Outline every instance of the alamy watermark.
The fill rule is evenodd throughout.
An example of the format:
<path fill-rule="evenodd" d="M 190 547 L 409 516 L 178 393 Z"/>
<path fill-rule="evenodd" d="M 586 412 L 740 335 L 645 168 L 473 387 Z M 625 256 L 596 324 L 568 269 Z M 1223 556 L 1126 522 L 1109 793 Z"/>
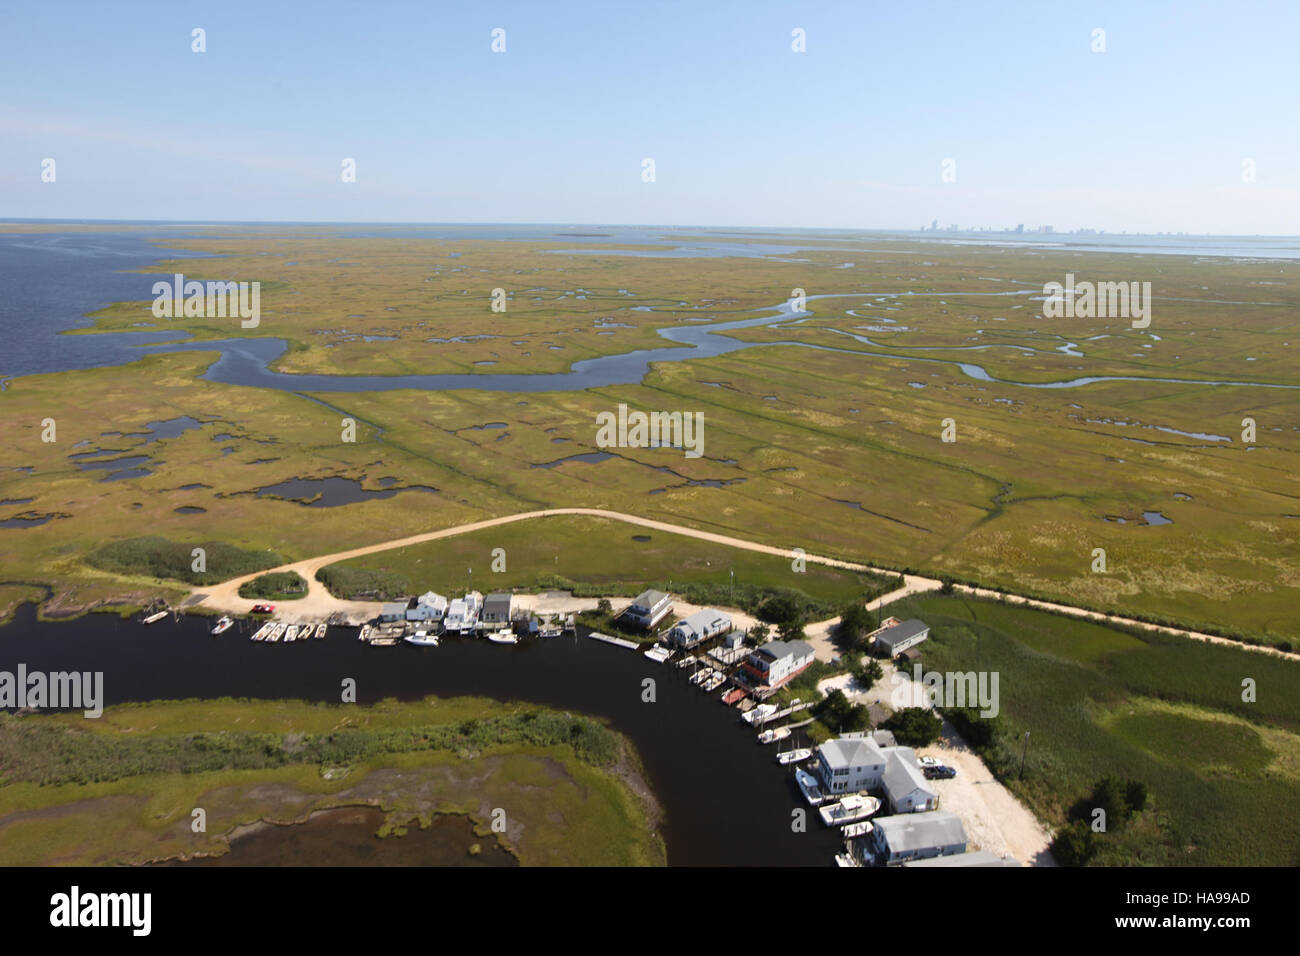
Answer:
<path fill-rule="evenodd" d="M 160 281 L 153 285 L 152 292 L 155 297 L 151 313 L 157 318 L 213 318 L 240 317 L 242 328 L 256 328 L 260 322 L 260 282 L 209 281 L 185 280 L 183 274 L 175 274 L 171 283 Z"/>
<path fill-rule="evenodd" d="M 597 427 L 596 443 L 598 447 L 641 448 L 669 447 L 682 448 L 687 458 L 700 458 L 703 454 L 704 412 L 655 412 L 629 411 L 627 405 L 620 403 L 617 412 L 607 411 L 598 413 L 595 420 Z"/>
<path fill-rule="evenodd" d="M 1133 329 L 1144 329 L 1150 326 L 1151 319 L 1151 282 L 1081 282 L 1076 284 L 1074 274 L 1067 273 L 1065 283 L 1049 282 L 1044 285 L 1043 315 L 1047 318 L 1129 318 Z"/>
<path fill-rule="evenodd" d="M 914 667 L 913 680 L 924 688 L 932 706 L 940 708 L 961 708 L 979 706 L 979 716 L 983 718 L 994 718 L 1000 713 L 999 692 L 999 671 L 939 672 L 935 671 L 923 672 L 921 664 L 917 663 Z M 891 701 L 896 708 L 912 707 L 912 690 L 906 682 L 899 684 L 894 690 Z"/>
<path fill-rule="evenodd" d="M 99 718 L 103 711 L 103 672 L 57 672 L 29 671 L 24 663 L 18 663 L 16 672 L 0 671 L 0 708 L 82 709 L 86 718 Z"/>

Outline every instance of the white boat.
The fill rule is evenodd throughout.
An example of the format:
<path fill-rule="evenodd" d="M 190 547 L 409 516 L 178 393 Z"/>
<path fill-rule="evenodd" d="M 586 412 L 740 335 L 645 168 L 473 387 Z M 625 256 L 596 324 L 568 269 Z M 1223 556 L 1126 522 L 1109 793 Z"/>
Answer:
<path fill-rule="evenodd" d="M 279 642 L 285 632 L 286 626 L 284 623 L 276 623 L 272 631 L 268 636 L 267 640 L 272 643 Z"/>
<path fill-rule="evenodd" d="M 768 744 L 780 741 L 789 737 L 791 733 L 789 727 L 783 727 L 768 729 L 761 732 L 758 736 L 758 741 L 763 744 Z"/>
<path fill-rule="evenodd" d="M 435 634 L 431 634 L 425 630 L 416 630 L 413 635 L 405 637 L 405 641 L 414 645 L 423 646 L 431 646 L 436 647 L 440 645 L 440 638 Z"/>
<path fill-rule="evenodd" d="M 719 688 L 727 679 L 725 675 L 721 673 L 717 673 L 701 685 L 703 690 L 707 692 L 711 692 Z"/>
<path fill-rule="evenodd" d="M 774 704 L 763 703 L 758 705 L 741 715 L 741 719 L 753 726 L 754 725 L 762 722 L 768 717 L 776 712 L 777 708 Z"/>
<path fill-rule="evenodd" d="M 261 626 L 255 633 L 253 633 L 250 639 L 254 641 L 263 641 L 269 634 L 275 625 L 268 621 Z"/>
<path fill-rule="evenodd" d="M 361 627 L 358 636 L 358 640 L 363 641 L 368 641 L 371 631 L 371 626 L 367 624 Z"/>
<path fill-rule="evenodd" d="M 697 664 L 699 658 L 692 656 L 687 656 L 675 663 L 678 668 L 684 668 L 693 666 Z"/>
<path fill-rule="evenodd" d="M 838 802 L 821 807 L 819 812 L 824 823 L 830 826 L 840 826 L 866 819 L 879 810 L 881 804 L 880 800 L 874 797 L 857 795 L 848 795 Z"/>
<path fill-rule="evenodd" d="M 697 685 L 709 679 L 713 673 L 712 667 L 705 667 L 690 677 L 689 682 Z"/>
<path fill-rule="evenodd" d="M 143 619 L 143 623 L 147 625 L 154 623 L 166 617 L 168 613 L 166 609 L 147 616 Z"/>
<path fill-rule="evenodd" d="M 492 642 L 504 644 L 515 644 L 519 643 L 519 638 L 509 629 L 501 629 L 501 630 L 489 633 L 487 638 Z"/>
<path fill-rule="evenodd" d="M 870 819 L 850 824 L 844 826 L 841 832 L 846 841 L 856 838 L 865 836 L 873 830 L 874 826 Z"/>
<path fill-rule="evenodd" d="M 327 622 L 321 622 L 317 626 L 313 635 L 314 639 L 322 639 L 326 636 L 327 626 Z"/>
<path fill-rule="evenodd" d="M 644 652 L 644 656 L 658 663 L 664 663 L 672 653 L 670 649 L 656 643 L 652 648 Z"/>
<path fill-rule="evenodd" d="M 543 617 L 540 622 L 538 636 L 542 638 L 557 638 L 563 635 L 564 626 L 558 617 Z"/>
<path fill-rule="evenodd" d="M 298 625 L 290 625 L 284 635 L 284 640 L 286 643 L 296 641 L 298 632 Z"/>
<path fill-rule="evenodd" d="M 576 619 L 575 615 L 571 613 L 564 620 L 563 629 L 563 633 L 576 633 Z"/>
<path fill-rule="evenodd" d="M 817 779 L 810 772 L 800 769 L 795 774 L 796 782 L 806 801 L 813 806 L 818 806 L 824 802 L 826 798 Z"/>
<path fill-rule="evenodd" d="M 213 635 L 219 635 L 229 629 L 235 622 L 230 616 L 222 616 L 213 627 L 210 632 Z"/>
<path fill-rule="evenodd" d="M 779 764 L 786 765 L 798 763 L 811 758 L 813 752 L 810 748 L 798 748 L 790 751 L 779 753 L 777 759 Z"/>
<path fill-rule="evenodd" d="M 848 853 L 840 853 L 835 855 L 835 859 L 837 867 L 844 867 L 849 868 L 863 866 L 855 857 Z"/>

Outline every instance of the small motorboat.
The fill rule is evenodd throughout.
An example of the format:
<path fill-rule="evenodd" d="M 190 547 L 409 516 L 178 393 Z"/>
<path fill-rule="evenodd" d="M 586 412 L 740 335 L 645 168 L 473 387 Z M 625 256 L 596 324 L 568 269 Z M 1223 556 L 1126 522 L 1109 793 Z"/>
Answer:
<path fill-rule="evenodd" d="M 317 626 L 313 635 L 314 639 L 323 639 L 326 635 L 327 628 L 328 626 L 326 622 L 321 622 Z"/>
<path fill-rule="evenodd" d="M 817 779 L 810 772 L 800 769 L 795 774 L 796 782 L 806 801 L 813 806 L 818 806 L 824 802 L 826 798 Z"/>
<path fill-rule="evenodd" d="M 503 629 L 498 631 L 488 633 L 488 640 L 495 643 L 506 644 L 519 644 L 519 637 L 508 629 Z"/>
<path fill-rule="evenodd" d="M 213 627 L 210 632 L 213 635 L 218 635 L 225 632 L 235 623 L 233 618 L 226 616 L 222 616 Z"/>
<path fill-rule="evenodd" d="M 811 758 L 813 751 L 809 748 L 799 748 L 777 754 L 777 760 L 779 764 L 786 765 L 798 763 Z"/>

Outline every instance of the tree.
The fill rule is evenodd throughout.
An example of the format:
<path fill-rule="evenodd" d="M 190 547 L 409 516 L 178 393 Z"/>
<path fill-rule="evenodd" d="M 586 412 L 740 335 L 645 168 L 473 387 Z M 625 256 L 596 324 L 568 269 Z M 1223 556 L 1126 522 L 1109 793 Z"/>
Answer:
<path fill-rule="evenodd" d="M 799 603 L 791 594 L 779 593 L 770 597 L 760 606 L 757 616 L 764 621 L 775 624 L 779 624 L 800 620 L 802 616 L 802 609 Z"/>
<path fill-rule="evenodd" d="M 869 690 L 883 677 L 883 668 L 878 660 L 871 659 L 864 665 L 853 670 L 853 679 L 862 692 Z"/>
<path fill-rule="evenodd" d="M 937 740 L 942 728 L 942 720 L 931 709 L 918 707 L 900 709 L 882 723 L 881 727 L 892 732 L 900 745 L 916 748 L 925 747 Z"/>
<path fill-rule="evenodd" d="M 757 623 L 747 631 L 747 638 L 756 645 L 760 645 L 768 640 L 770 629 L 768 625 L 763 623 Z"/>
<path fill-rule="evenodd" d="M 841 611 L 839 623 L 837 627 L 837 636 L 848 646 L 855 649 L 860 649 L 864 638 L 872 629 L 872 615 L 864 605 L 855 603 L 846 607 Z"/>
<path fill-rule="evenodd" d="M 1086 822 L 1075 821 L 1058 832 L 1050 847 L 1053 857 L 1060 866 L 1085 866 L 1093 857 L 1097 851 L 1095 835 Z"/>
<path fill-rule="evenodd" d="M 612 612 L 612 603 L 606 598 L 602 598 L 598 600 L 596 609 L 599 614 L 608 615 Z"/>
<path fill-rule="evenodd" d="M 1148 797 L 1148 790 L 1146 785 L 1142 780 L 1130 779 L 1125 782 L 1125 798 L 1131 813 L 1140 812 L 1146 808 Z"/>
<path fill-rule="evenodd" d="M 795 620 L 780 623 L 778 627 L 778 634 L 781 640 L 786 641 L 804 640 L 806 636 L 804 632 L 802 622 Z"/>

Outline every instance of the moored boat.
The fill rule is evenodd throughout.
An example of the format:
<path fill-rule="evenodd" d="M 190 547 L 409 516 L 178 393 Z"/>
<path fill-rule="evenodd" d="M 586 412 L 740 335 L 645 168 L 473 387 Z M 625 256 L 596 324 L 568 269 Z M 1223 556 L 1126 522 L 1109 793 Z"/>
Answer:
<path fill-rule="evenodd" d="M 326 635 L 327 628 L 328 626 L 326 622 L 320 622 L 317 626 L 313 635 L 314 639 L 323 639 Z"/>
<path fill-rule="evenodd" d="M 154 623 L 166 617 L 169 612 L 166 610 L 162 610 L 154 613 L 144 618 L 143 623 L 147 625 Z"/>
<path fill-rule="evenodd" d="M 819 812 L 824 823 L 830 826 L 839 826 L 864 820 L 879 810 L 881 802 L 878 798 L 859 795 L 848 795 L 838 802 L 822 806 Z"/>
<path fill-rule="evenodd" d="M 758 734 L 758 741 L 763 744 L 768 744 L 780 741 L 789 737 L 791 732 L 788 727 L 780 727 L 764 730 Z"/>
<path fill-rule="evenodd" d="M 233 618 L 226 616 L 222 616 L 213 627 L 210 632 L 213 635 L 218 635 L 225 632 L 235 623 Z"/>
<path fill-rule="evenodd" d="M 841 831 L 846 841 L 865 836 L 873 830 L 874 826 L 870 820 L 862 821 L 845 825 Z"/>
<path fill-rule="evenodd" d="M 284 635 L 284 642 L 293 642 L 297 640 L 298 631 L 299 629 L 297 625 L 289 625 Z"/>
<path fill-rule="evenodd" d="M 777 758 L 778 762 L 783 765 L 798 763 L 811 758 L 813 751 L 809 748 L 800 748 L 780 753 Z"/>
<path fill-rule="evenodd" d="M 741 715 L 741 719 L 752 725 L 760 724 L 770 716 L 776 712 L 777 708 L 774 704 L 764 703 L 756 706 L 752 709 Z"/>
<path fill-rule="evenodd" d="M 358 640 L 365 642 L 369 639 L 371 632 L 371 625 L 365 624 L 359 629 Z"/>
<path fill-rule="evenodd" d="M 512 630 L 508 629 L 502 629 L 488 634 L 489 641 L 502 644 L 517 644 L 519 640 L 518 636 L 514 634 Z"/>
<path fill-rule="evenodd" d="M 658 663 L 664 663 L 672 653 L 670 649 L 658 644 L 656 644 L 648 650 L 644 652 L 644 656 Z"/>
<path fill-rule="evenodd" d="M 824 802 L 826 798 L 816 777 L 804 770 L 798 769 L 795 775 L 796 782 L 806 801 L 813 806 L 818 806 Z"/>
<path fill-rule="evenodd" d="M 419 646 L 431 646 L 436 647 L 440 645 L 440 639 L 436 634 L 432 634 L 425 630 L 416 630 L 414 634 L 403 638 L 408 643 Z"/>

